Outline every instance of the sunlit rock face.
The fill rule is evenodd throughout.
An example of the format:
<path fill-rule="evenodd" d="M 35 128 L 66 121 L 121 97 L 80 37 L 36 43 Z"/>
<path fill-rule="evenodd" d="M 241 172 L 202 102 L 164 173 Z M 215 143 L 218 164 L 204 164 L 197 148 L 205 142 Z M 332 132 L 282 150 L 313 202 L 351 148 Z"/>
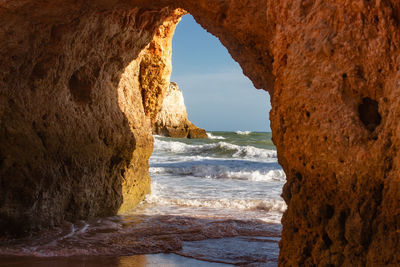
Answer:
<path fill-rule="evenodd" d="M 170 137 L 183 138 L 207 138 L 207 135 L 204 129 L 201 129 L 197 127 L 192 123 L 188 120 L 183 94 L 175 82 L 171 82 L 163 100 L 161 108 L 156 117 L 156 119 L 153 125 L 153 133 L 159 135 Z"/>
<path fill-rule="evenodd" d="M 92 6 L 75 4 L 69 1 L 55 1 L 51 3 L 42 3 L 27 1 L 3 1 L 0 5 L 0 122 L 0 231 L 21 234 L 46 226 L 50 226 L 65 220 L 76 220 L 90 217 L 111 215 L 134 207 L 150 189 L 150 178 L 148 174 L 148 159 L 152 151 L 151 121 L 145 112 L 151 110 L 144 103 L 147 88 L 143 81 L 147 75 L 142 63 L 152 51 L 151 42 L 154 36 L 160 36 L 166 28 L 177 23 L 180 14 L 169 8 L 150 10 L 118 4 Z"/>
<path fill-rule="evenodd" d="M 142 100 L 145 113 L 153 125 L 164 100 L 165 95 L 170 86 L 170 77 L 172 70 L 172 64 L 171 60 L 172 50 L 172 39 L 177 23 L 179 22 L 182 15 L 187 13 L 181 9 L 171 10 L 171 16 L 158 27 L 152 40 L 142 52 L 141 55 L 139 70 L 139 74 L 140 90 L 142 94 Z"/>
<path fill-rule="evenodd" d="M 364 266 L 382 266 L 388 264 L 399 264 L 400 238 L 399 234 L 400 222 L 399 168 L 399 98 L 400 89 L 398 81 L 400 29 L 398 25 L 399 4 L 389 1 L 307 1 L 297 4 L 291 1 L 282 1 L 273 8 L 278 16 L 273 18 L 277 25 L 273 40 L 273 46 L 275 85 L 272 94 L 272 110 L 270 115 L 274 141 L 278 150 L 279 160 L 287 175 L 287 182 L 283 190 L 283 197 L 289 206 L 282 220 L 283 228 L 280 257 L 280 264 L 288 266 L 303 265 Z"/>
<path fill-rule="evenodd" d="M 280 260 L 281 266 L 316 265 L 379 266 L 400 263 L 400 222 L 399 133 L 399 41 L 400 3 L 394 0 L 326 1 L 259 0 L 249 1 L 180 0 L 136 1 L 98 0 L 86 4 L 64 0 L 47 2 L 22 0 L 0 2 L 0 119 L 0 229 L 9 231 L 52 224 L 64 219 L 73 220 L 94 216 L 113 214 L 120 208 L 132 207 L 148 190 L 147 161 L 152 149 L 151 126 L 162 103 L 168 83 L 168 61 L 151 49 L 151 42 L 165 23 L 177 21 L 180 15 L 174 9 L 180 7 L 191 13 L 201 25 L 220 39 L 257 88 L 268 90 L 271 95 L 272 109 L 270 116 L 274 141 L 277 147 L 279 160 L 289 179 L 282 194 L 289 207 L 284 216 Z M 153 54 L 159 58 L 151 63 Z"/>

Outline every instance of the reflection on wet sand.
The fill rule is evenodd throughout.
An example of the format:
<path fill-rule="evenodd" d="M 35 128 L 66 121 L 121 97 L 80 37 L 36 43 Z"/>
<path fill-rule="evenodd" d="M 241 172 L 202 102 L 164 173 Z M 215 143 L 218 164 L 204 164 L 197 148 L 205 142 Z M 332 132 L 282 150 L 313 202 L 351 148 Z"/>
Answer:
<path fill-rule="evenodd" d="M 59 267 L 68 266 L 128 266 L 151 266 L 161 261 L 170 266 L 182 266 L 177 263 L 192 260 L 186 257 L 213 262 L 217 262 L 233 264 L 277 262 L 278 242 L 280 238 L 280 225 L 267 223 L 260 220 L 241 220 L 210 218 L 200 218 L 185 216 L 157 215 L 126 215 L 95 219 L 74 224 L 67 224 L 62 227 L 42 232 L 37 236 L 16 240 L 1 240 L 0 245 L 0 266 L 55 266 Z M 143 254 L 154 254 L 156 253 L 173 253 L 181 255 L 167 254 L 160 254 L 143 256 Z M 128 256 L 126 255 L 142 254 L 137 256 Z M 271 253 L 266 253 L 269 249 Z"/>
<path fill-rule="evenodd" d="M 82 267 L 107 267 L 111 266 L 116 267 L 131 267 L 154 266 L 204 266 L 205 264 L 212 267 L 223 266 L 230 266 L 226 264 L 214 263 L 201 261 L 173 254 L 153 254 L 149 255 L 139 255 L 116 257 L 56 257 L 50 258 L 28 257 L 0 257 L 0 267 L 18 267 L 22 266 L 37 267 L 69 267 L 73 266 Z"/>

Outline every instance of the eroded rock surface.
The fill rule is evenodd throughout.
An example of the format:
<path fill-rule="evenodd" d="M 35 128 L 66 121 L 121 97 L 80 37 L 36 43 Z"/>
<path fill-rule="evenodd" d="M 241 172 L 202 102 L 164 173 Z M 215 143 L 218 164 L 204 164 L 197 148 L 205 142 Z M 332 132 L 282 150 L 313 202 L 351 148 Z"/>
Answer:
<path fill-rule="evenodd" d="M 77 4 L 67 1 L 55 1 L 51 3 L 3 1 L 0 5 L 0 56 L 1 60 L 0 69 L 0 232 L 24 233 L 45 226 L 50 226 L 65 220 L 74 220 L 97 216 L 105 216 L 134 207 L 150 190 L 150 178 L 148 174 L 148 159 L 152 151 L 151 121 L 145 111 L 143 86 L 141 80 L 145 76 L 141 71 L 142 62 L 151 49 L 149 44 L 159 32 L 181 16 L 169 8 L 150 10 L 135 6 L 100 4 L 92 6 Z"/>
<path fill-rule="evenodd" d="M 283 193 L 288 209 L 284 216 L 280 260 L 282 266 L 316 265 L 377 266 L 400 264 L 400 223 L 399 132 L 399 88 L 400 2 L 392 0 L 340 0 L 324 1 L 260 0 L 248 1 L 180 0 L 136 1 L 100 0 L 87 3 L 66 0 L 46 1 L 21 1 L 0 2 L 0 193 L 0 229 L 12 230 L 12 226 L 21 227 L 21 222 L 29 228 L 55 223 L 63 219 L 74 220 L 91 216 L 114 214 L 124 202 L 130 208 L 148 189 L 147 161 L 152 149 L 151 125 L 161 105 L 168 81 L 168 62 L 149 45 L 157 33 L 172 33 L 168 29 L 159 31 L 164 23 L 173 25 L 180 15 L 173 11 L 180 6 L 191 13 L 201 25 L 220 39 L 257 88 L 268 90 L 271 94 L 272 110 L 270 116 L 274 141 L 277 147 L 279 160 L 287 175 L 288 180 Z"/>
<path fill-rule="evenodd" d="M 400 93 L 398 84 L 399 52 L 398 4 L 394 5 L 389 1 L 309 1 L 298 4 L 283 1 L 274 8 L 281 15 L 274 18 L 278 26 L 273 41 L 275 87 L 272 95 L 273 105 L 270 118 L 280 162 L 284 168 L 288 179 L 282 194 L 289 206 L 282 220 L 283 226 L 280 260 L 281 264 L 287 266 L 301 265 L 368 266 L 383 266 L 387 264 L 399 264 L 400 258 L 397 252 L 400 248 L 399 222 L 400 195 L 396 194 L 400 180 L 398 166 L 400 158 L 398 152 L 400 137 L 398 133 L 399 102 L 395 96 Z M 279 10 L 291 10 L 287 14 Z"/>
<path fill-rule="evenodd" d="M 156 134 L 169 137 L 182 138 L 207 138 L 206 131 L 197 127 L 192 123 L 188 119 L 183 95 L 177 84 L 175 82 L 171 82 L 169 87 L 162 102 L 162 106 L 156 117 L 155 121 L 153 125 L 153 134 Z"/>

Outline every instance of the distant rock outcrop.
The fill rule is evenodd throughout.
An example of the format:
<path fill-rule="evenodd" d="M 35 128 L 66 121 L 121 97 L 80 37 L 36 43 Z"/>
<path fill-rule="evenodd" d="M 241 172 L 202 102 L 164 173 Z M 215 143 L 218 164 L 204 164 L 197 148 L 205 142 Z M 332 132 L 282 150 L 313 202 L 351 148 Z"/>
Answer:
<path fill-rule="evenodd" d="M 182 92 L 178 86 L 175 82 L 171 82 L 167 91 L 160 110 L 157 115 L 155 121 L 153 125 L 153 134 L 163 135 L 163 136 L 179 138 L 208 138 L 205 130 L 197 127 L 193 123 L 188 120 L 187 115 L 186 109 Z"/>

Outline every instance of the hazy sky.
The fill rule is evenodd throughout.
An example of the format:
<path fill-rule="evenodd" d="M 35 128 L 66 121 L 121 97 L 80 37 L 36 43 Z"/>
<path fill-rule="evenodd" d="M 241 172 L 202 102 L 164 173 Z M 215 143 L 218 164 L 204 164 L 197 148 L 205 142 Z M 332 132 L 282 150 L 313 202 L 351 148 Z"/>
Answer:
<path fill-rule="evenodd" d="M 189 119 L 198 126 L 207 130 L 224 131 L 248 130 L 253 131 L 270 131 L 268 115 L 270 108 L 269 96 L 267 92 L 255 89 L 251 81 L 243 74 L 239 64 L 234 61 L 226 49 L 217 38 L 207 32 L 199 25 L 195 21 L 192 16 L 186 14 L 178 25 L 173 40 L 173 50 L 172 59 L 173 69 L 171 80 L 177 82 L 183 93 Z"/>

